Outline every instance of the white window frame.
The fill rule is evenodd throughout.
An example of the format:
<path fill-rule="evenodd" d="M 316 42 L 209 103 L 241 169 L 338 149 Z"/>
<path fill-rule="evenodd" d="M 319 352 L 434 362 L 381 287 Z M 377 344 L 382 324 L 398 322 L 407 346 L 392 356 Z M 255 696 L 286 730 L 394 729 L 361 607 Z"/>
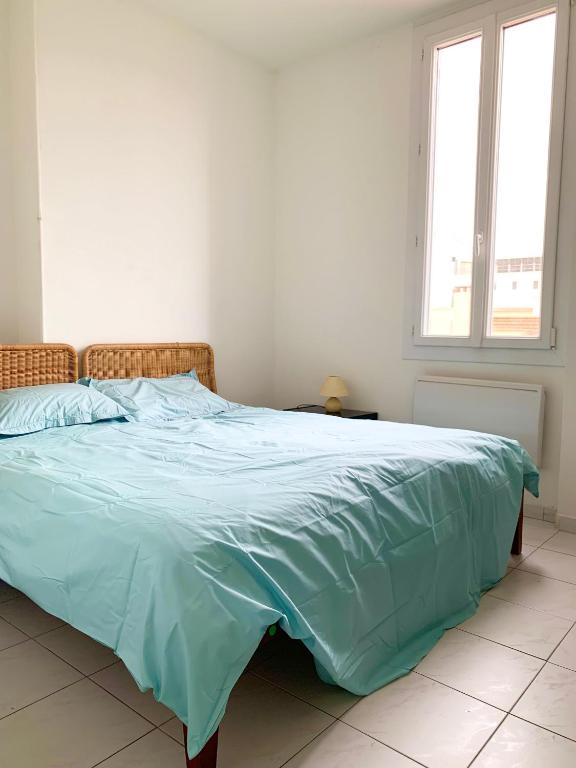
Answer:
<path fill-rule="evenodd" d="M 408 265 L 406 287 L 406 314 L 404 352 L 405 358 L 562 365 L 563 361 L 558 352 L 557 337 L 558 313 L 555 306 L 557 271 L 557 244 L 570 18 L 570 0 L 491 0 L 491 1 L 416 27 L 414 31 L 411 162 L 408 234 Z M 531 15 L 535 16 L 553 8 L 557 11 L 556 43 L 551 124 L 547 203 L 542 282 L 541 334 L 539 338 L 495 338 L 486 336 L 487 302 L 491 301 L 490 266 L 487 262 L 486 243 L 476 242 L 471 292 L 472 299 L 471 332 L 469 337 L 445 337 L 425 336 L 422 332 L 426 274 L 427 224 L 429 220 L 429 185 L 431 162 L 429 141 L 432 113 L 434 51 L 438 45 L 482 33 L 482 58 L 477 167 L 477 191 L 475 232 L 484 234 L 485 240 L 493 230 L 496 175 L 493 171 L 497 144 L 501 49 L 503 39 L 502 26 Z"/>

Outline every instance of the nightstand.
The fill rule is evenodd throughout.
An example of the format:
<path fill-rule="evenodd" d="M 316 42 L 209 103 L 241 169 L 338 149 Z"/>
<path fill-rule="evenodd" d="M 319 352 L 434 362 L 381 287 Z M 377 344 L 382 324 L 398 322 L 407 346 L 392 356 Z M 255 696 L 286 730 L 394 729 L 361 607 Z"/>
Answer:
<path fill-rule="evenodd" d="M 378 419 L 378 412 L 346 409 L 342 409 L 341 413 L 331 414 L 326 412 L 323 406 L 313 405 L 304 405 L 298 407 L 283 409 L 286 411 L 310 413 L 321 414 L 329 416 L 334 416 L 342 418 L 355 419 L 374 420 Z"/>

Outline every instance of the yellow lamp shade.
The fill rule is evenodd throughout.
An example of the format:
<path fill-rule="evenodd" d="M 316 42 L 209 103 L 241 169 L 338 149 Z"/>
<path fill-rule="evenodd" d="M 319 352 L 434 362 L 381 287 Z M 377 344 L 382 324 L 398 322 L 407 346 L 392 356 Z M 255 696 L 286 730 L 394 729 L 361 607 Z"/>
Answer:
<path fill-rule="evenodd" d="M 332 375 L 326 378 L 320 390 L 320 394 L 325 397 L 346 397 L 349 393 L 345 383 L 339 376 Z"/>
<path fill-rule="evenodd" d="M 325 380 L 320 390 L 320 394 L 328 398 L 325 404 L 326 413 L 334 415 L 340 415 L 342 408 L 342 404 L 339 398 L 349 395 L 345 382 L 338 376 L 328 376 Z"/>

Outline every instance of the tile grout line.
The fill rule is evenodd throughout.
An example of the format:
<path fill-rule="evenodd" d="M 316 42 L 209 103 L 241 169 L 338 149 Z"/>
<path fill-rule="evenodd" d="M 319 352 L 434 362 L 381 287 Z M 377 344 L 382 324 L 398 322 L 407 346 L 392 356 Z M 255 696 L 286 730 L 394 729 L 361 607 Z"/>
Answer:
<path fill-rule="evenodd" d="M 35 638 L 28 635 L 26 635 L 27 639 L 19 642 L 15 645 L 20 645 L 28 642 L 32 642 L 55 657 L 62 663 L 69 667 L 74 671 L 81 675 L 81 679 L 75 681 L 53 691 L 48 694 L 37 699 L 15 710 L 4 716 L 0 716 L 0 720 L 3 720 L 14 715 L 23 710 L 39 702 L 49 698 L 59 692 L 79 683 L 88 678 L 83 672 L 59 657 L 48 648 L 37 642 Z M 19 630 L 24 634 L 26 634 L 23 630 Z"/>
<path fill-rule="evenodd" d="M 514 717 L 530 724 L 537 728 L 541 728 L 555 735 L 566 739 L 576 744 L 576 740 L 570 737 L 552 730 L 512 712 L 514 708 L 532 685 L 541 673 L 549 663 L 553 666 L 558 666 L 545 661 L 534 677 L 514 702 L 510 710 L 504 710 L 500 707 L 496 706 L 444 683 L 414 670 L 414 673 L 426 678 L 443 686 L 493 708 L 504 715 L 501 721 L 467 766 L 472 766 L 473 762 L 477 759 L 479 755 L 489 743 L 508 717 Z M 373 735 L 365 732 L 354 726 L 350 726 L 390 748 L 395 749 Z M 415 759 L 408 755 L 403 755 L 413 760 Z"/>
<path fill-rule="evenodd" d="M 162 731 L 162 726 L 161 726 L 156 729 L 160 730 L 163 734 L 167 736 L 171 739 L 181 747 L 185 746 L 183 743 L 169 733 L 163 730 Z M 178 719 L 176 715 L 167 722 L 172 722 L 170 721 L 174 718 L 178 720 Z M 162 724 L 165 725 L 167 724 Z"/>
<path fill-rule="evenodd" d="M 473 768 L 473 764 L 478 758 L 481 753 L 485 748 L 493 739 L 498 730 L 502 727 L 508 718 L 513 717 L 523 721 L 537 728 L 541 728 L 552 734 L 576 743 L 576 740 L 559 733 L 527 719 L 517 714 L 513 713 L 513 710 L 529 689 L 535 682 L 549 662 L 547 660 L 531 681 L 516 700 L 509 711 L 507 712 L 505 717 L 481 748 L 469 765 L 469 768 Z"/>
<path fill-rule="evenodd" d="M 560 529 L 558 528 L 556 523 L 548 523 L 553 527 L 554 531 L 551 535 L 544 539 L 544 541 L 537 545 L 531 545 L 533 546 L 540 547 L 544 544 L 551 540 L 556 534 L 560 532 Z M 526 520 L 531 518 L 525 518 L 523 523 L 526 523 Z M 528 542 L 524 542 L 527 543 L 528 545 Z"/>
<path fill-rule="evenodd" d="M 368 737 L 397 753 L 411 760 L 417 764 L 426 768 L 426 766 L 413 758 L 394 747 L 371 734 L 366 732 L 342 719 L 358 702 L 355 702 L 343 712 L 339 716 L 335 716 L 318 707 L 310 702 L 303 699 L 273 682 L 256 674 L 253 670 L 246 674 L 252 675 L 277 688 L 288 695 L 307 705 L 312 707 L 333 718 L 333 722 L 328 725 L 309 742 L 288 759 L 285 763 L 281 764 L 278 768 L 282 768 L 291 760 L 324 732 L 339 722 Z M 462 692 L 458 691 L 464 695 L 469 695 Z M 407 674 L 414 671 L 415 670 L 410 670 Z M 485 704 L 486 702 L 478 700 Z M 496 707 L 494 708 L 503 711 Z M 180 743 L 175 738 L 174 740 Z M 450 687 L 449 685 L 444 687 Z M 362 699 L 367 697 L 361 697 Z M 504 714 L 508 714 L 505 711 Z M 401 677 L 408 676 L 405 675 Z"/>
<path fill-rule="evenodd" d="M 135 710 L 128 704 L 120 699 L 90 677 L 58 655 L 49 648 L 47 648 L 40 643 L 33 637 L 26 637 L 28 638 L 17 645 L 27 642 L 33 642 L 40 647 L 81 675 L 81 679 L 75 681 L 53 691 L 3 716 L 0 716 L 0 721 L 8 718 L 27 708 L 47 699 L 56 694 L 85 680 L 89 681 L 126 707 L 143 720 L 148 725 L 152 726 L 148 731 L 137 739 L 123 746 L 120 751 L 154 730 L 158 730 L 160 727 Z M 104 669 L 107 669 L 118 662 L 113 663 L 91 674 L 97 674 Z M 110 758 L 111 754 L 95 765 L 97 765 Z M 171 716 L 165 723 L 172 719 Z"/>
<path fill-rule="evenodd" d="M 517 715 L 513 715 L 512 712 L 519 702 L 535 682 L 547 665 L 548 664 L 562 668 L 561 665 L 557 665 L 549 661 L 549 660 L 563 641 L 576 625 L 576 622 L 572 622 L 572 625 L 558 642 L 555 646 L 552 651 L 546 659 L 542 659 L 531 654 L 524 654 L 530 656 L 544 662 L 541 667 L 532 679 L 517 698 L 512 705 L 509 710 L 503 710 L 499 707 L 479 699 L 476 700 L 493 707 L 498 710 L 505 712 L 505 716 L 494 731 L 489 737 L 480 749 L 476 754 L 473 759 L 468 765 L 472 766 L 473 762 L 475 762 L 480 754 L 489 743 L 500 728 L 507 719 L 509 717 L 518 717 Z M 430 678 L 422 673 L 415 670 L 414 671 L 418 674 L 446 686 L 447 687 L 457 691 L 465 695 L 470 696 L 470 694 L 466 693 L 433 678 Z M 534 548 L 534 552 L 530 553 L 527 557 L 533 554 L 552 538 L 556 535 L 556 531 L 551 537 L 538 546 Z M 527 558 L 525 558 L 516 566 L 511 570 L 516 570 Z M 517 650 L 503 644 L 495 643 L 512 650 Z M 542 727 L 528 720 L 525 721 L 537 727 Z M 564 738 L 567 738 L 572 741 L 576 741 L 560 734 L 556 734 Z M 496 642 L 487 639 L 489 638 L 481 638 L 491 642 Z M 512 605 L 511 601 L 501 600 L 504 602 L 510 602 Z M 472 696 L 470 697 L 475 699 L 478 697 Z M 551 578 L 546 576 L 545 576 L 541 578 Z M 520 717 L 518 719 L 524 720 L 524 718 Z M 546 612 L 537 611 L 540 613 L 544 613 Z M 549 731 L 555 734 L 555 731 Z M 516 652 L 523 653 L 522 651 L 518 651 Z M 467 630 L 460 630 L 465 632 Z M 460 629 L 457 626 L 456 629 Z M 532 545 L 526 545 L 529 546 L 534 546 Z M 546 550 L 549 551 L 554 551 L 552 550 Z"/>
<path fill-rule="evenodd" d="M 412 672 L 428 679 L 441 685 L 478 701 L 486 705 L 505 713 L 506 716 L 511 715 L 523 719 L 525 719 L 511 712 L 514 708 L 540 675 L 547 665 L 555 666 L 570 671 L 574 671 L 569 668 L 563 667 L 547 660 L 539 659 L 538 660 L 543 662 L 541 668 L 536 673 L 530 682 L 526 686 L 514 702 L 509 710 L 502 709 L 502 707 L 492 704 L 471 694 L 461 690 L 429 676 L 414 669 Z M 552 653 L 553 653 L 563 640 L 566 635 L 565 635 L 556 647 Z M 565 736 L 564 737 L 576 742 L 576 740 Z M 535 722 L 531 724 L 537 725 Z M 552 733 L 556 733 L 555 731 L 551 731 Z M 531 722 L 528 719 L 527 722 Z"/>
<path fill-rule="evenodd" d="M 18 599 L 22 599 L 22 597 L 25 597 L 24 593 L 17 591 L 17 594 L 5 600 L 0 601 L 0 606 L 4 605 Z"/>
<path fill-rule="evenodd" d="M 527 541 L 523 541 L 523 546 L 525 545 L 533 548 L 535 551 L 539 549 L 544 548 L 544 545 L 550 541 L 559 533 L 559 529 L 555 528 L 554 533 L 539 544 L 531 544 Z M 535 552 L 532 552 L 525 556 L 527 557 L 522 559 L 519 564 L 532 555 Z"/>
<path fill-rule="evenodd" d="M 104 670 L 109 668 L 122 661 L 119 657 L 112 663 L 94 672 L 87 675 L 68 661 L 60 656 L 55 652 L 38 641 L 37 638 L 41 637 L 64 626 L 73 626 L 65 622 L 59 627 L 54 627 L 49 630 L 32 636 L 19 627 L 14 624 L 4 617 L 0 616 L 5 621 L 11 626 L 26 635 L 26 639 L 19 642 L 9 647 L 9 648 L 32 641 L 37 645 L 82 676 L 82 679 L 90 681 L 118 701 L 155 728 L 160 728 L 158 726 L 108 690 L 98 682 L 92 679 L 91 675 L 95 675 Z M 72 683 L 55 690 L 48 694 L 6 715 L 0 717 L 0 720 L 10 716 L 71 686 L 82 681 L 78 680 Z M 0 604 L 1 605 L 20 599 L 24 599 L 29 600 L 34 604 L 23 592 L 22 595 Z M 172 719 L 170 716 L 166 722 Z"/>
<path fill-rule="evenodd" d="M 448 689 L 474 700 L 500 712 L 505 714 L 509 714 L 508 710 L 504 709 L 500 706 L 490 703 L 460 689 L 431 677 L 414 669 L 411 672 L 440 685 Z M 540 669 L 537 674 L 541 671 Z"/>
<path fill-rule="evenodd" d="M 534 548 L 535 549 L 541 549 L 543 548 L 549 551 L 557 551 L 555 550 L 549 550 L 545 545 L 549 543 L 552 539 L 556 537 L 557 534 L 562 533 L 559 529 L 555 527 L 554 533 L 539 544 L 531 544 L 527 541 L 523 541 L 523 546 L 526 545 Z M 528 557 L 534 553 L 529 553 Z"/>
<path fill-rule="evenodd" d="M 570 622 L 574 622 L 575 620 L 571 618 L 567 618 L 566 616 L 561 616 L 557 613 L 549 613 L 546 611 L 538 611 L 538 609 L 532 609 L 528 606 L 522 603 L 514 601 L 495 595 L 491 595 L 494 599 L 514 605 L 544 613 L 552 617 L 562 619 Z M 547 577 L 539 577 L 542 578 L 549 578 Z M 567 583 L 565 582 L 559 582 L 562 583 Z"/>
<path fill-rule="evenodd" d="M 517 714 L 509 713 L 509 717 L 515 718 L 535 727 L 543 730 L 553 735 L 561 738 L 576 744 L 576 739 L 557 732 L 548 727 L 527 719 L 527 718 Z"/>
<path fill-rule="evenodd" d="M 546 660 L 541 668 L 537 672 L 527 686 L 523 690 L 521 694 L 516 699 L 507 714 L 511 714 L 513 710 L 517 705 L 532 685 L 538 678 L 542 672 L 545 668 L 548 662 Z"/>
<path fill-rule="evenodd" d="M 59 688 L 46 695 L 39 698 L 34 701 L 27 704 L 5 715 L 0 716 L 0 722 L 7 719 L 40 702 L 45 700 L 58 693 L 84 681 L 80 679 Z"/>
<path fill-rule="evenodd" d="M 86 679 L 90 679 L 90 675 L 97 674 L 105 669 L 107 669 L 117 663 L 117 660 L 91 673 L 87 674 L 73 664 L 55 651 L 39 642 L 37 638 L 43 636 L 48 633 L 44 633 L 30 639 L 40 647 L 52 654 L 56 658 L 69 666 L 80 674 Z M 70 624 L 65 626 L 71 626 Z"/>
<path fill-rule="evenodd" d="M 147 717 L 143 715 L 113 693 L 107 689 L 101 684 L 89 676 L 85 676 L 88 680 L 129 709 L 156 729 L 164 725 L 175 717 L 174 713 L 170 709 L 171 715 L 165 722 L 158 725 L 152 721 Z M 154 702 L 160 703 L 155 699 L 154 697 Z M 92 674 L 98 674 L 97 672 Z"/>
<path fill-rule="evenodd" d="M 108 669 L 118 663 L 118 661 L 113 661 L 112 663 L 88 673 L 84 672 L 62 656 L 51 648 L 41 643 L 34 637 L 30 638 L 46 651 L 48 651 L 58 659 L 74 669 L 84 677 L 90 680 L 90 675 L 96 675 L 100 672 L 102 672 L 106 669 Z M 38 635 L 38 637 L 42 637 L 42 635 Z"/>
<path fill-rule="evenodd" d="M 572 626 L 571 626 L 558 643 L 557 643 L 552 652 L 546 661 L 549 662 L 550 659 L 564 641 L 568 635 L 576 626 L 576 622 L 573 622 Z M 561 665 L 556 665 L 559 666 L 563 666 Z"/>
<path fill-rule="evenodd" d="M 160 730 L 156 727 L 154 730 L 148 731 L 142 735 L 135 739 L 131 741 L 119 749 L 106 756 L 106 757 L 91 765 L 90 768 L 96 768 L 113 757 L 119 754 L 126 749 L 139 741 L 140 741 L 155 731 Z"/>
<path fill-rule="evenodd" d="M 14 628 L 18 630 L 23 634 L 26 635 L 27 639 L 32 640 L 35 638 L 27 632 L 26 632 L 11 621 L 7 618 L 0 614 L 0 618 L 1 618 L 7 623 Z M 4 605 L 7 603 L 2 603 L 4 604 L 0 604 L 0 605 Z M 10 602 L 12 601 L 7 601 Z"/>
<path fill-rule="evenodd" d="M 477 761 L 481 754 L 485 749 L 492 741 L 497 733 L 502 727 L 510 716 L 511 716 L 509 712 L 506 715 L 497 726 L 493 732 L 489 737 L 484 743 L 475 755 L 470 763 L 469 762 L 467 768 L 473 768 L 473 764 Z"/>
<path fill-rule="evenodd" d="M 27 708 L 35 704 L 48 698 L 53 695 L 82 681 L 86 676 L 78 669 L 61 659 L 49 649 L 45 648 L 41 644 L 36 642 L 35 638 L 26 635 L 26 639 L 7 648 L 0 651 L 0 655 L 5 650 L 30 642 L 34 643 L 39 647 L 47 651 L 56 658 L 74 671 L 81 675 L 80 679 L 61 687 L 22 706 L 5 715 L 0 716 L 0 721 L 10 717 Z M 23 630 L 19 630 L 25 634 Z"/>
<path fill-rule="evenodd" d="M 42 637 L 55 631 L 66 627 L 70 627 L 74 629 L 71 624 L 63 621 L 60 626 L 54 627 L 49 630 L 43 631 L 34 635 L 31 639 L 35 639 L 39 637 Z"/>
<path fill-rule="evenodd" d="M 99 765 L 103 762 L 142 738 L 160 727 L 154 724 L 130 706 L 113 694 L 108 691 L 102 686 L 95 681 L 88 675 L 85 674 L 72 665 L 65 662 L 81 675 L 82 675 L 82 679 L 74 682 L 35 701 L 17 710 L 10 714 L 15 714 L 19 711 L 50 697 L 64 689 L 81 682 L 87 680 L 98 686 L 102 690 L 118 701 L 137 715 L 144 720 L 147 725 L 151 725 L 154 726 L 136 739 L 126 744 L 121 748 L 110 754 L 94 765 Z M 50 649 L 45 647 L 40 643 L 36 644 L 45 649 L 61 661 L 64 661 Z M 98 672 L 103 670 L 99 670 L 91 674 L 98 674 Z M 36 642 L 35 638 L 31 638 L 32 642 Z M 108 667 L 102 668 L 107 670 Z M 90 767 L 94 768 L 94 766 Z"/>
<path fill-rule="evenodd" d="M 294 693 L 281 685 L 263 676 L 252 670 L 252 671 L 246 673 L 259 679 L 299 701 L 310 706 L 326 715 L 331 717 L 336 720 L 350 710 L 358 702 L 354 702 L 342 712 L 340 716 L 332 714 L 326 710 Z"/>
<path fill-rule="evenodd" d="M 547 660 L 545 662 L 521 694 L 516 700 L 509 711 L 504 718 L 498 725 L 498 726 L 476 754 L 471 763 L 469 763 L 469 768 L 474 768 L 474 764 L 480 755 L 492 740 L 496 734 L 508 719 L 513 717 L 537 728 L 539 728 L 552 734 L 576 743 L 576 740 L 553 731 L 546 727 L 525 718 L 512 712 L 520 700 L 534 683 L 547 664 L 551 664 L 555 667 L 554 663 Z M 550 655 L 551 656 L 565 639 L 567 634 L 573 630 L 572 626 L 556 646 Z"/>
<path fill-rule="evenodd" d="M 521 565 L 529 559 L 527 557 L 521 564 L 512 570 L 518 570 L 524 573 L 529 573 L 537 576 L 541 578 L 547 578 L 551 580 L 561 582 L 559 583 L 571 584 L 572 586 L 576 586 L 576 582 L 570 581 L 565 580 L 567 579 L 561 579 L 543 574 L 541 572 L 529 570 L 521 567 Z"/>
<path fill-rule="evenodd" d="M 512 714 L 512 710 L 530 687 L 544 668 L 549 662 L 545 659 L 528 654 L 523 654 L 542 662 L 542 666 L 536 673 L 532 679 L 525 687 L 514 701 L 509 710 L 503 708 L 499 706 L 490 703 L 473 695 L 428 676 L 414 669 L 408 673 L 412 672 L 441 685 L 447 688 L 477 701 L 496 710 L 505 715 L 495 730 L 476 754 L 473 759 L 474 761 L 490 740 L 506 719 L 506 718 Z M 357 702 L 352 704 L 342 713 L 338 716 L 331 715 L 317 706 L 312 704 L 308 701 L 297 696 L 284 688 L 269 680 L 264 678 L 252 671 L 249 673 L 282 690 L 283 692 L 300 701 L 319 710 L 325 714 L 335 717 L 335 721 L 341 722 L 350 727 L 382 744 L 388 748 L 414 761 L 414 758 L 401 752 L 389 744 L 379 739 L 372 734 L 366 732 L 342 719 L 355 705 Z M 523 652 L 500 643 L 494 643 L 522 654 Z M 573 627 L 571 626 L 552 652 L 553 653 Z M 495 642 L 484 638 L 480 638 L 490 642 Z M 327 727 L 332 727 L 333 723 Z"/>
<path fill-rule="evenodd" d="M 334 724 L 338 721 L 334 720 L 334 722 L 330 723 L 299 749 L 285 761 L 278 765 L 278 768 L 283 768 L 293 759 L 299 754 L 303 751 L 318 738 L 328 730 L 334 726 Z"/>
<path fill-rule="evenodd" d="M 344 724 L 376 742 L 386 747 L 396 753 L 412 761 L 417 765 L 421 766 L 424 768 L 430 768 L 415 758 L 410 756 L 378 738 L 378 737 L 365 731 L 358 727 L 350 724 L 345 721 L 338 718 L 338 722 L 342 722 Z"/>
<path fill-rule="evenodd" d="M 576 621 L 572 621 L 572 625 L 554 647 L 550 654 L 544 661 L 543 665 L 513 704 L 511 708 L 506 714 L 506 715 L 473 759 L 468 767 L 473 768 L 473 763 L 477 760 L 481 753 L 493 739 L 495 735 L 508 719 L 510 717 L 515 717 L 536 727 L 543 727 L 512 713 L 512 711 L 533 684 L 545 668 L 547 664 L 551 664 L 555 666 L 561 666 L 549 661 L 549 660 L 568 635 L 576 625 Z M 534 546 L 534 551 L 530 553 L 515 566 L 513 566 L 511 570 L 519 570 L 526 573 L 535 573 L 520 568 L 521 565 L 532 555 L 540 549 L 544 549 L 546 551 L 556 551 L 548 549 L 544 546 L 556 536 L 559 531 L 557 530 L 548 538 L 536 546 L 527 544 L 527 546 Z M 508 602 L 514 605 L 518 605 L 532 611 L 552 616 L 554 614 L 546 614 L 546 612 L 531 608 L 527 606 L 500 598 L 497 596 L 492 596 L 496 599 L 499 599 L 503 602 Z M 549 578 L 552 580 L 556 580 L 551 577 L 538 574 L 534 574 L 544 578 Z M 548 729 L 542 728 L 553 734 L 562 736 L 562 735 Z M 557 616 L 556 618 L 564 619 L 566 617 L 561 617 Z M 568 553 L 558 553 L 561 554 L 570 554 Z M 571 582 L 562 582 L 566 584 Z M 533 657 L 537 659 L 541 657 Z M 572 620 L 566 619 L 568 621 Z"/>
<path fill-rule="evenodd" d="M 511 601 L 505 598 L 501 598 L 491 592 L 499 585 L 495 585 L 492 589 L 482 594 L 481 598 L 488 597 L 504 602 L 519 606 L 533 613 L 553 618 L 557 618 L 572 624 L 576 624 L 576 619 L 570 619 L 550 613 L 547 611 Z M 549 577 L 541 577 L 545 579 Z"/>
<path fill-rule="evenodd" d="M 63 627 L 68 626 L 73 626 L 55 616 L 59 621 L 63 621 L 60 625 L 33 635 L 30 634 L 0 613 L 0 619 L 1 619 L 22 633 L 25 634 L 28 639 L 33 640 Z M 14 601 L 22 599 L 27 600 L 32 603 L 35 607 L 39 607 L 32 600 L 22 593 L 21 596 L 0 604 L 0 611 L 2 606 Z M 47 615 L 53 616 L 51 613 Z"/>
<path fill-rule="evenodd" d="M 549 660 L 546 662 L 552 666 L 559 668 L 557 669 L 562 669 L 576 674 L 576 670 L 570 667 L 565 666 L 556 662 L 554 662 Z"/>
<path fill-rule="evenodd" d="M 535 550 L 543 547 L 543 545 L 550 541 L 556 534 L 560 532 L 558 528 L 553 524 L 551 523 L 554 529 L 554 532 L 550 536 L 546 538 L 539 544 L 531 544 L 527 541 L 523 539 L 523 545 L 534 547 Z M 526 517 L 523 524 L 526 524 Z M 534 553 L 529 553 L 532 554 Z"/>
<path fill-rule="evenodd" d="M 498 725 L 479 750 L 474 756 L 468 766 L 471 766 L 473 761 L 475 761 L 480 753 L 489 742 L 497 731 L 508 717 L 511 716 L 511 711 L 506 710 L 482 700 L 474 696 L 421 673 L 411 669 L 411 672 L 427 679 L 440 685 L 477 701 L 496 710 L 504 716 Z M 411 756 L 401 752 L 372 734 L 366 732 L 355 726 L 353 726 L 340 718 L 336 718 L 340 721 L 389 748 L 395 751 L 420 765 L 424 765 Z M 542 659 L 543 665 L 517 699 L 512 706 L 514 707 L 519 699 L 521 698 L 540 673 L 546 664 Z"/>
<path fill-rule="evenodd" d="M 549 656 L 544 658 L 518 649 L 517 647 L 508 645 L 502 642 L 497 641 L 475 633 L 457 626 L 452 629 L 454 629 L 476 638 L 486 641 L 507 649 L 538 660 L 544 662 L 548 661 Z M 572 630 L 573 626 L 571 626 L 560 642 L 565 638 L 568 633 Z M 556 645 L 550 655 L 556 650 L 557 646 Z"/>
<path fill-rule="evenodd" d="M 37 642 L 35 638 L 30 638 L 30 640 L 36 644 L 36 645 L 49 653 L 61 662 L 65 664 L 79 674 L 85 679 L 87 677 L 82 671 L 78 669 L 73 665 L 63 659 L 50 649 L 45 647 L 41 643 Z"/>
<path fill-rule="evenodd" d="M 50 692 L 50 693 L 35 700 L 3 716 L 0 716 L 0 721 L 10 717 L 25 709 L 49 698 L 55 694 L 78 683 L 90 678 L 90 677 L 51 650 L 35 639 L 42 636 L 61 627 L 54 627 L 51 629 L 33 636 L 28 633 L 3 616 L 0 616 L 3 620 L 26 636 L 26 639 L 12 646 L 8 646 L 11 648 L 28 642 L 32 642 L 49 653 L 63 663 L 82 676 L 81 679 Z M 34 604 L 24 593 L 20 595 L 2 603 L 0 605 L 4 605 L 15 600 L 24 599 L 29 600 Z M 72 626 L 65 622 L 60 626 Z M 147 718 L 143 718 L 148 722 Z"/>
<path fill-rule="evenodd" d="M 550 539 L 534 549 L 542 549 L 548 552 L 552 552 L 563 555 L 576 558 L 576 554 L 559 550 L 551 549 L 545 546 L 551 539 Z M 526 559 L 535 553 L 530 553 L 525 559 Z M 575 533 L 570 535 L 576 535 Z"/>
<path fill-rule="evenodd" d="M 566 637 L 576 626 L 576 620 L 570 619 L 553 614 L 499 597 L 488 592 L 481 596 L 484 597 L 488 596 L 503 602 L 520 607 L 535 614 L 539 614 L 551 618 L 555 618 L 566 622 L 571 625 L 566 632 L 554 647 L 549 656 L 544 659 L 546 662 L 549 659 Z M 516 648 L 485 637 L 481 635 L 477 635 L 469 630 L 461 628 L 461 626 L 457 626 L 456 629 L 478 637 L 482 638 L 511 649 L 535 658 L 543 658 L 520 650 Z"/>
<path fill-rule="evenodd" d="M 502 583 L 507 577 L 511 575 L 511 571 L 519 570 L 523 573 L 530 573 L 533 575 L 553 581 L 558 581 L 569 584 L 572 582 L 567 582 L 530 571 L 526 571 L 518 567 L 523 564 L 522 563 L 535 552 L 540 549 L 546 549 L 546 551 L 556 551 L 547 549 L 543 546 L 553 539 L 560 531 L 555 525 L 551 523 L 555 529 L 553 534 L 538 545 L 529 544 L 526 540 L 522 543 L 534 548 L 534 551 L 521 560 L 516 566 L 508 566 L 509 572 L 507 572 L 498 584 Z M 494 586 L 489 592 L 485 593 L 496 599 L 526 608 L 535 611 L 542 613 L 547 613 L 551 616 L 573 622 L 573 626 L 576 625 L 576 621 L 568 618 L 536 609 L 514 601 L 491 594 L 493 590 L 497 585 Z M 561 554 L 568 554 L 566 553 L 558 553 Z"/>
<path fill-rule="evenodd" d="M 545 668 L 547 664 L 549 664 L 563 668 L 562 665 L 558 665 L 550 661 L 551 658 L 558 648 L 563 642 L 569 633 L 573 630 L 576 625 L 576 622 L 572 622 L 572 624 L 556 644 L 549 655 L 544 660 L 532 654 L 525 654 L 544 662 L 542 666 L 533 678 L 524 689 L 507 713 L 507 715 L 477 754 L 473 761 L 474 762 L 480 753 L 493 737 L 503 723 L 504 723 L 508 716 L 517 716 L 512 714 L 512 711 L 516 706 L 528 690 L 534 683 L 541 673 Z M 512 567 L 515 571 L 526 559 L 532 555 L 539 549 L 545 548 L 544 545 L 550 541 L 558 532 L 557 530 L 552 536 L 534 548 L 534 552 L 530 553 L 527 557 L 520 561 L 519 565 Z M 552 615 L 542 611 L 538 611 L 537 609 L 533 609 L 526 606 L 521 606 L 529 610 L 546 615 Z M 497 643 L 497 641 L 489 640 L 492 642 L 496 642 L 498 645 L 515 650 L 520 653 L 525 653 L 504 644 Z M 495 597 L 505 602 L 510 602 L 510 604 L 516 604 L 501 598 Z M 549 578 L 551 577 L 544 576 L 541 578 Z M 483 639 L 490 640 L 488 638 L 481 638 Z M 467 630 L 459 630 L 462 631 L 467 632 Z M 528 544 L 526 546 L 534 546 Z M 560 619 L 564 617 L 556 617 Z M 555 551 L 553 550 L 545 550 L 548 551 Z M 475 633 L 468 633 L 473 635 Z M 458 626 L 457 629 L 461 629 Z M 570 669 L 569 667 L 564 669 Z M 550 732 L 554 733 L 556 732 L 552 731 Z"/>
<path fill-rule="evenodd" d="M 1 654 L 5 651 L 30 641 L 32 639 L 27 636 L 26 636 L 24 640 L 20 640 L 5 647 L 1 649 L 0 650 L 0 654 Z"/>

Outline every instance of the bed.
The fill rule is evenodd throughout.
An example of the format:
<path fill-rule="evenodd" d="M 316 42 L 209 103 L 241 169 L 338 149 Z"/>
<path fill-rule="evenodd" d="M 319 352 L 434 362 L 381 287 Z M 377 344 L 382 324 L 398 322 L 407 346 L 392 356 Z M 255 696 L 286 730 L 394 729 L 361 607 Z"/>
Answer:
<path fill-rule="evenodd" d="M 149 689 L 187 725 L 187 765 L 196 768 L 215 768 L 218 726 L 233 687 L 271 625 L 277 625 L 312 651 L 321 679 L 364 695 L 410 671 L 446 631 L 475 613 L 481 594 L 504 576 L 511 545 L 520 546 L 519 512 L 524 487 L 538 493 L 538 473 L 525 451 L 514 441 L 477 433 L 380 422 L 361 422 L 237 405 L 210 418 L 155 424 L 112 421 L 58 428 L 0 440 L 0 577 L 48 611 L 117 652 L 142 690 Z M 82 374 L 95 378 L 163 377 L 196 369 L 201 382 L 216 392 L 213 351 L 207 344 L 97 345 L 85 351 Z M 0 347 L 0 387 L 75 381 L 76 353 L 67 345 L 40 345 L 33 347 Z"/>

